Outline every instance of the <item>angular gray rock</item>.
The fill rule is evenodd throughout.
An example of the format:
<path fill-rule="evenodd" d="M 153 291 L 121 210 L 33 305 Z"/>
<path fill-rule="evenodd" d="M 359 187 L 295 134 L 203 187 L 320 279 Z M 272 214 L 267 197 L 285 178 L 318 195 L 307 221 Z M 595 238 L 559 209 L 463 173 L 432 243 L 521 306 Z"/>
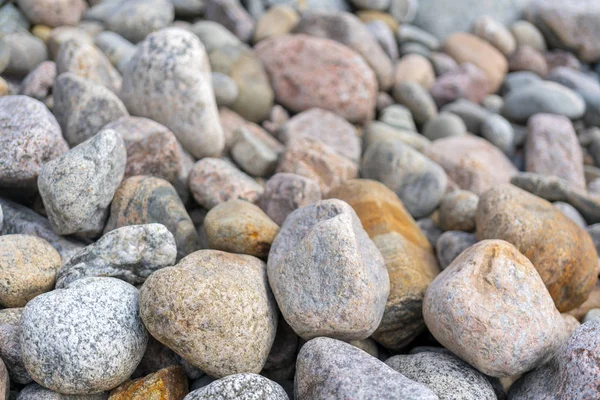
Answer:
<path fill-rule="evenodd" d="M 107 124 L 129 114 L 124 104 L 114 93 L 104 86 L 100 85 L 71 73 L 62 73 L 56 80 L 53 93 L 54 101 L 54 106 L 53 110 L 62 129 L 65 138 L 71 147 L 76 146 L 95 135 Z"/>
<path fill-rule="evenodd" d="M 172 3 L 167 0 L 112 0 L 101 2 L 88 10 L 86 14 L 86 19 L 99 21 L 102 22 L 107 30 L 115 32 L 134 43 L 141 41 L 149 34 L 153 32 L 167 27 L 173 22 L 174 16 L 174 8 Z"/>
<path fill-rule="evenodd" d="M 34 379 L 49 389 L 68 394 L 95 394 L 114 388 L 129 378 L 142 358 L 148 341 L 148 335 L 138 313 L 138 290 L 128 283 L 112 278 L 85 278 L 75 282 L 65 289 L 60 289 L 38 296 L 27 304 L 22 315 L 21 349 L 25 366 Z"/>
<path fill-rule="evenodd" d="M 50 93 L 51 93 L 57 73 L 56 64 L 52 61 L 44 61 L 34 70 L 26 76 L 24 80 L 23 80 L 19 89 L 19 94 L 28 96 L 44 102 Z"/>
<path fill-rule="evenodd" d="M 257 399 L 280 400 L 287 400 L 289 399 L 284 389 L 276 383 L 260 375 L 249 373 L 241 373 L 228 376 L 217 380 L 199 389 L 193 391 L 186 396 L 183 400 L 210 400 L 214 399 L 227 400 L 248 400 Z"/>
<path fill-rule="evenodd" d="M 321 201 L 294 211 L 286 219 L 270 250 L 267 267 L 269 282 L 283 316 L 298 335 L 307 340 L 319 336 L 328 336 L 345 340 L 364 339 L 374 332 L 381 320 L 389 292 L 389 277 L 380 252 L 364 230 L 354 210 L 345 202 L 334 199 Z"/>
<path fill-rule="evenodd" d="M 61 156 L 45 164 L 42 169 L 38 181 L 38 186 L 50 223 L 56 232 L 63 235 L 74 234 L 89 237 L 93 237 L 100 234 L 108 217 L 109 207 L 115 192 L 124 177 L 126 158 L 126 151 L 122 138 L 115 130 L 104 130 Z"/>
<path fill-rule="evenodd" d="M 224 137 L 218 114 L 211 81 L 211 71 L 206 52 L 201 42 L 193 33 L 177 28 L 168 28 L 151 34 L 139 44 L 136 52 L 128 64 L 123 76 L 123 85 L 120 95 L 131 114 L 150 118 L 168 127 L 177 137 L 185 149 L 198 158 L 220 155 L 224 147 Z"/>
<path fill-rule="evenodd" d="M 68 146 L 62 136 L 60 127 L 55 118 L 41 102 L 26 96 L 5 96 L 0 98 L 0 188 L 18 188 L 32 190 L 36 189 L 38 175 L 43 165 L 49 161 L 68 151 Z"/>
<path fill-rule="evenodd" d="M 435 210 L 446 190 L 448 179 L 443 169 L 437 164 L 416 150 L 399 140 L 390 139 L 377 141 L 369 146 L 363 157 L 361 168 L 361 176 L 365 178 L 380 181 L 397 194 L 410 214 L 415 218 L 425 217 Z"/>
<path fill-rule="evenodd" d="M 20 234 L 37 236 L 47 241 L 58 251 L 61 256 L 63 263 L 68 261 L 71 257 L 83 248 L 84 244 L 73 239 L 60 236 L 53 229 L 48 219 L 28 208 L 19 204 L 4 198 L 0 198 L 0 205 L 3 210 L 3 223 L 0 232 L 1 235 L 12 234 Z"/>
<path fill-rule="evenodd" d="M 351 48 L 363 56 L 375 72 L 379 85 L 380 90 L 386 91 L 393 85 L 394 81 L 393 65 L 391 60 L 359 18 L 350 13 L 344 12 L 333 13 L 319 12 L 310 12 L 304 14 L 294 31 L 297 33 L 302 33 L 313 36 L 325 38 L 337 41 Z"/>
<path fill-rule="evenodd" d="M 350 344 L 324 337 L 318 337 L 307 342 L 301 349 L 297 360 L 294 391 L 297 400 L 330 399 L 367 399 L 390 400 L 394 399 L 419 400 L 438 400 L 438 396 L 424 385 L 411 380 L 396 371 L 374 357 Z"/>
<path fill-rule="evenodd" d="M 64 288 L 76 280 L 88 277 L 97 277 L 101 276 L 118 278 L 134 285 L 142 284 L 154 271 L 175 264 L 177 253 L 174 237 L 163 224 L 148 224 L 146 225 L 134 225 L 122 227 L 107 233 L 94 243 L 85 248 L 64 264 L 57 275 L 56 288 Z"/>
<path fill-rule="evenodd" d="M 487 377 L 457 357 L 451 354 L 442 354 L 434 352 L 422 352 L 417 354 L 393 356 L 385 361 L 387 365 L 408 378 L 426 386 L 438 395 L 440 400 L 497 400 L 496 393 Z"/>

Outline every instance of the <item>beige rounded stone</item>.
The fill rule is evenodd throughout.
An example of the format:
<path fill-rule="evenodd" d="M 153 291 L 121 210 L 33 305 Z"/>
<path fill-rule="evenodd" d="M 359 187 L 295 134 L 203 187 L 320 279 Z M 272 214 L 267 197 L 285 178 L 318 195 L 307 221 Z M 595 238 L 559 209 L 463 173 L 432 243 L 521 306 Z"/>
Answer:
<path fill-rule="evenodd" d="M 435 81 L 435 73 L 432 65 L 430 61 L 420 54 L 413 53 L 402 57 L 395 67 L 395 84 L 405 81 L 412 81 L 418 83 L 426 89 L 431 89 Z"/>
<path fill-rule="evenodd" d="M 207 236 L 209 247 L 213 249 L 265 258 L 268 254 L 272 243 L 279 230 L 278 225 L 269 218 L 260 208 L 253 204 L 242 200 L 230 200 L 217 206 L 209 211 L 204 220 L 204 229 Z"/>
<path fill-rule="evenodd" d="M 270 37 L 283 35 L 291 32 L 300 20 L 300 16 L 296 10 L 290 6 L 283 4 L 271 7 L 258 21 L 254 34 L 254 42 L 258 42 L 262 40 Z"/>
<path fill-rule="evenodd" d="M 503 24 L 491 17 L 486 15 L 487 16 L 482 16 L 475 21 L 474 28 L 473 30 L 476 35 L 487 41 L 499 50 L 506 56 L 507 56 L 513 53 L 517 47 L 515 39 L 511 33 Z"/>
<path fill-rule="evenodd" d="M 175 266 L 162 269 L 152 274 L 140 289 L 140 315 L 147 329 L 154 337 L 177 353 L 190 363 L 211 376 L 218 378 L 238 373 L 248 372 L 257 373 L 261 371 L 274 341 L 277 327 L 277 306 L 268 284 L 265 263 L 255 257 L 212 250 L 201 250 L 184 258 Z"/>
<path fill-rule="evenodd" d="M 40 294 L 52 290 L 55 281 L 56 275 L 62 264 L 60 255 L 48 242 L 35 236 L 15 234 L 0 236 L 0 304 L 4 307 L 24 307 L 28 301 Z"/>

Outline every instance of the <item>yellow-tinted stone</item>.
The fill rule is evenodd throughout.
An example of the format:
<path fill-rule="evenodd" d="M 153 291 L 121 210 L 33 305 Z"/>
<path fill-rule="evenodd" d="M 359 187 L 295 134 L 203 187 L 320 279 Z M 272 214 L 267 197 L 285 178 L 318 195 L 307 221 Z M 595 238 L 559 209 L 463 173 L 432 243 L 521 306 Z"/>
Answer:
<path fill-rule="evenodd" d="M 254 42 L 259 42 L 259 41 L 269 37 L 287 34 L 293 30 L 300 20 L 298 12 L 288 5 L 277 5 L 270 8 L 258 21 L 254 35 Z"/>
<path fill-rule="evenodd" d="M 10 89 L 7 82 L 1 76 L 0 79 L 0 96 L 5 96 L 10 94 Z"/>
<path fill-rule="evenodd" d="M 384 185 L 379 182 L 363 179 L 347 180 L 329 192 L 327 197 L 341 199 L 353 207 L 361 221 L 364 228 L 384 257 L 390 280 L 390 292 L 381 324 L 373 335 L 374 339 L 391 350 L 401 350 L 425 328 L 422 314 L 422 303 L 425 292 L 430 284 L 440 271 L 437 260 L 428 241 L 396 195 Z"/>
<path fill-rule="evenodd" d="M 40 39 L 45 43 L 47 43 L 50 37 L 52 30 L 53 29 L 45 25 L 35 25 L 32 30 L 33 35 L 39 38 Z"/>
<path fill-rule="evenodd" d="M 184 370 L 181 366 L 171 366 L 139 379 L 125 382 L 110 393 L 109 400 L 182 400 L 188 393 L 188 380 Z"/>
<path fill-rule="evenodd" d="M 379 11 L 373 10 L 363 10 L 356 13 L 359 18 L 366 24 L 374 21 L 379 20 L 383 22 L 390 28 L 394 34 L 399 27 L 399 22 L 391 15 L 387 13 Z"/>

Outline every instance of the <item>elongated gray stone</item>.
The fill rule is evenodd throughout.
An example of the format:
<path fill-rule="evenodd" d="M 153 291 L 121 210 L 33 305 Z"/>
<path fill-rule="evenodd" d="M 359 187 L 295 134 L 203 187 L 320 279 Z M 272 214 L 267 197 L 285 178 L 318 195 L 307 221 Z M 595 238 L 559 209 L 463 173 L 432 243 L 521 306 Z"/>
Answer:
<path fill-rule="evenodd" d="M 213 399 L 228 400 L 246 400 L 257 399 L 280 400 L 287 400 L 289 399 L 284 389 L 276 383 L 260 375 L 248 373 L 242 373 L 224 377 L 188 394 L 183 400 L 209 400 Z"/>
<path fill-rule="evenodd" d="M 103 276 L 114 277 L 135 285 L 143 283 L 152 272 L 175 263 L 177 250 L 174 238 L 163 224 L 148 224 L 127 226 L 108 232 L 96 242 L 86 247 L 61 267 L 57 277 L 56 288 L 64 288 L 74 281 L 86 277 Z"/>

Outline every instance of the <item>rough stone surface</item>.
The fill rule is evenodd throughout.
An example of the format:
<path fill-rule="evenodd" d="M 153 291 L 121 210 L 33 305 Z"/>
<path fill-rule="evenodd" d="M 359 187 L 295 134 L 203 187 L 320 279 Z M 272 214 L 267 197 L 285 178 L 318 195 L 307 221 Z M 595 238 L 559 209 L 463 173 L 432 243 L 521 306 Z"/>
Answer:
<path fill-rule="evenodd" d="M 100 49 L 95 46 L 91 40 L 81 36 L 80 32 L 74 31 L 72 39 L 67 38 L 65 43 L 61 44 L 56 57 L 57 74 L 60 75 L 64 73 L 69 72 L 98 84 L 105 86 L 116 94 L 121 89 L 122 81 L 121 76 Z"/>
<path fill-rule="evenodd" d="M 358 174 L 358 168 L 356 164 L 348 159 L 340 155 L 331 148 L 320 141 L 306 137 L 291 140 L 287 146 L 285 151 L 281 157 L 277 169 L 277 173 L 294 173 L 317 181 L 322 192 L 325 193 L 333 187 L 346 180 L 355 178 Z"/>
<path fill-rule="evenodd" d="M 389 280 L 382 256 L 363 228 L 359 219 L 353 209 L 343 201 L 333 199 L 323 201 L 298 209 L 289 215 L 272 245 L 269 255 L 267 268 L 270 284 L 282 314 L 297 334 L 306 340 L 319 336 L 328 336 L 347 340 L 364 339 L 374 332 L 381 320 L 389 291 Z"/>
<path fill-rule="evenodd" d="M 535 24 L 545 35 L 551 45 L 555 47 L 571 50 L 577 53 L 578 57 L 587 62 L 593 62 L 600 59 L 600 47 L 595 39 L 600 32 L 596 22 L 600 14 L 600 7 L 598 3 L 592 0 L 579 0 L 566 3 L 558 0 L 534 0 L 526 12 L 527 19 Z"/>
<path fill-rule="evenodd" d="M 549 82 L 545 81 L 530 84 L 524 87 L 510 91 L 506 97 L 502 113 L 506 117 L 510 120 L 516 122 L 525 122 L 533 115 L 539 113 L 545 113 L 563 115 L 571 119 L 577 119 L 584 115 L 585 109 L 585 103 L 582 98 L 570 89 L 554 82 Z"/>
<path fill-rule="evenodd" d="M 259 205 L 265 212 L 276 224 L 281 226 L 289 214 L 299 208 L 314 203 L 321 200 L 321 192 L 318 183 L 314 180 L 300 175 L 288 173 L 277 173 L 268 180 L 265 185 L 264 193 L 260 200 Z"/>
<path fill-rule="evenodd" d="M 489 92 L 489 81 L 485 73 L 478 67 L 470 63 L 464 63 L 455 69 L 444 74 L 437 79 L 431 89 L 431 93 L 438 106 L 441 107 L 460 98 L 464 98 L 478 104 L 482 102 L 487 96 Z"/>
<path fill-rule="evenodd" d="M 40 294 L 52 290 L 58 271 L 61 267 L 61 258 L 57 251 L 46 241 L 35 236 L 19 235 L 0 235 L 0 304 L 4 307 L 22 307 L 30 300 Z"/>
<path fill-rule="evenodd" d="M 419 400 L 435 400 L 439 397 L 424 385 L 413 381 L 392 369 L 382 362 L 350 344 L 324 337 L 320 337 L 309 341 L 302 348 L 298 357 L 294 388 L 296 399 L 301 400 L 337 398 L 368 398 L 388 400 L 401 398 Z"/>
<path fill-rule="evenodd" d="M 226 160 L 214 158 L 204 158 L 196 163 L 191 171 L 189 180 L 190 188 L 195 199 L 199 204 L 208 209 L 213 208 L 219 204 L 232 199 L 242 199 L 253 203 L 257 201 L 265 190 L 252 178 L 236 168 L 233 164 Z"/>
<path fill-rule="evenodd" d="M 512 386 L 508 396 L 513 399 L 531 400 L 535 399 L 548 398 L 580 400 L 596 398 L 600 396 L 600 384 L 598 366 L 596 362 L 600 335 L 600 319 L 595 319 L 580 326 L 561 347 L 547 364 L 525 375 Z"/>
<path fill-rule="evenodd" d="M 23 310 L 23 308 L 9 308 L 0 310 L 0 357 L 4 362 L 8 371 L 11 381 L 20 384 L 27 384 L 33 381 L 25 367 L 21 353 L 20 337 L 21 331 L 21 326 L 20 322 Z"/>
<path fill-rule="evenodd" d="M 38 296 L 27 304 L 23 312 L 22 319 L 21 349 L 25 366 L 34 379 L 50 389 L 67 394 L 93 394 L 114 388 L 126 380 L 133 372 L 144 354 L 148 339 L 148 334 L 138 314 L 138 291 L 128 283 L 112 278 L 86 278 L 73 283 L 68 288 L 54 291 Z"/>
<path fill-rule="evenodd" d="M 281 400 L 288 400 L 289 398 L 284 389 L 278 384 L 260 375 L 249 373 L 241 373 L 228 376 L 215 381 L 201 388 L 190 393 L 184 400 L 209 400 L 213 399 L 232 400 L 245 400 L 258 399 Z"/>
<path fill-rule="evenodd" d="M 177 252 L 175 241 L 171 233 L 162 224 L 147 224 L 122 227 L 107 233 L 94 243 L 88 246 L 62 266 L 57 277 L 56 288 L 66 288 L 71 282 L 86 277 L 102 276 L 113 277 L 123 280 L 133 285 L 141 284 L 153 271 L 175 264 Z"/>
<path fill-rule="evenodd" d="M 275 337 L 277 322 L 277 307 L 270 291 L 264 262 L 251 256 L 231 254 L 212 250 L 203 250 L 194 253 L 180 261 L 176 266 L 162 269 L 152 274 L 144 284 L 140 293 L 140 314 L 147 328 L 153 336 L 206 373 L 217 378 L 243 372 L 260 373 Z"/>
<path fill-rule="evenodd" d="M 209 248 L 234 253 L 251 255 L 262 258 L 267 258 L 271 245 L 279 230 L 278 225 L 271 220 L 260 208 L 246 201 L 234 199 L 218 205 L 209 211 L 204 220 L 203 226 L 207 236 Z"/>
<path fill-rule="evenodd" d="M 435 248 L 436 248 L 436 253 L 441 269 L 445 269 L 447 267 L 465 250 L 477 242 L 476 234 L 459 231 L 454 231 L 450 230 L 441 234 L 437 240 Z"/>
<path fill-rule="evenodd" d="M 71 73 L 63 73 L 57 78 L 53 93 L 54 103 L 53 110 L 62 129 L 65 138 L 70 146 L 74 147 L 94 136 L 107 124 L 128 115 L 127 109 L 121 100 L 111 91 L 105 87 Z"/>
<path fill-rule="evenodd" d="M 489 89 L 490 93 L 496 92 L 500 86 L 508 69 L 507 60 L 500 51 L 487 42 L 469 33 L 457 32 L 448 37 L 444 44 L 444 51 L 454 58 L 459 64 L 466 63 L 471 63 L 478 67 L 486 73 L 489 81 Z"/>
<path fill-rule="evenodd" d="M 3 222 L 0 234 L 4 235 L 11 234 L 19 234 L 35 236 L 42 238 L 52 245 L 60 254 L 63 262 L 65 262 L 69 259 L 85 245 L 71 238 L 65 238 L 55 233 L 50 223 L 47 219 L 28 208 L 3 198 L 0 198 L 0 205 L 3 211 Z"/>
<path fill-rule="evenodd" d="M 514 244 L 534 265 L 549 291 L 558 309 L 562 312 L 575 308 L 585 301 L 597 281 L 598 257 L 593 242 L 587 233 L 546 201 L 511 185 L 501 185 L 487 191 L 481 196 L 477 212 L 476 222 L 478 239 L 502 239 Z M 556 232 L 563 233 L 557 236 Z"/>
<path fill-rule="evenodd" d="M 45 61 L 38 65 L 36 69 L 29 73 L 22 82 L 18 93 L 24 95 L 43 101 L 47 98 L 54 84 L 57 73 L 56 64 L 52 61 Z"/>
<path fill-rule="evenodd" d="M 140 225 L 156 223 L 164 225 L 174 237 L 177 248 L 177 258 L 179 259 L 195 251 L 199 248 L 197 232 L 189 215 L 175 189 L 170 183 L 163 179 L 150 176 L 135 176 L 124 180 L 115 193 L 110 212 L 110 217 L 106 224 L 104 234 L 118 228 L 131 225 Z"/>
<path fill-rule="evenodd" d="M 377 81 L 373 71 L 360 55 L 347 47 L 332 40 L 299 34 L 279 36 L 262 41 L 256 46 L 255 50 L 269 74 L 277 102 L 295 112 L 300 112 L 315 107 L 322 108 L 337 113 L 351 122 L 363 122 L 373 118 L 377 93 Z"/>
<path fill-rule="evenodd" d="M 183 201 L 187 201 L 188 193 L 188 175 L 194 163 L 193 158 L 185 152 L 173 133 L 166 127 L 147 118 L 127 116 L 120 118 L 109 124 L 102 129 L 112 129 L 118 132 L 123 139 L 127 152 L 127 163 L 125 169 L 125 178 L 140 175 L 149 175 L 165 179 L 175 187 Z"/>
<path fill-rule="evenodd" d="M 361 149 L 361 143 L 355 127 L 343 118 L 332 112 L 322 109 L 314 108 L 298 114 L 291 118 L 282 128 L 278 136 L 281 141 L 286 144 L 295 139 L 303 137 L 308 137 L 322 142 L 327 145 L 341 155 L 357 163 L 360 161 Z"/>
<path fill-rule="evenodd" d="M 41 386 L 36 383 L 28 385 L 19 393 L 18 400 L 108 400 L 108 392 L 89 395 L 68 395 L 59 393 L 48 389 Z"/>
<path fill-rule="evenodd" d="M 393 66 L 390 59 L 364 25 L 357 17 L 350 13 L 343 12 L 335 13 L 311 12 L 304 14 L 295 29 L 295 32 L 328 39 L 334 40 L 354 50 L 363 57 L 375 72 L 380 90 L 388 90 L 393 84 Z"/>
<path fill-rule="evenodd" d="M 83 0 L 65 0 L 51 1 L 29 0 L 18 0 L 17 3 L 19 7 L 31 22 L 35 24 L 41 24 L 53 27 L 65 25 L 76 25 L 79 21 L 87 8 L 87 3 Z"/>
<path fill-rule="evenodd" d="M 439 223 L 441 228 L 445 230 L 456 230 L 468 232 L 475 230 L 475 220 L 476 212 L 479 200 L 479 196 L 471 192 L 463 190 L 457 190 L 447 194 L 442 198 L 439 211 Z"/>
<path fill-rule="evenodd" d="M 509 182 L 511 177 L 518 172 L 506 156 L 498 149 L 485 140 L 472 136 L 463 136 L 441 139 L 436 141 L 425 151 L 425 155 L 438 164 L 445 170 L 449 178 L 461 188 L 479 194 L 496 185 Z"/>
<path fill-rule="evenodd" d="M 575 187 L 585 188 L 586 184 L 583 169 L 583 157 L 581 148 L 571 121 L 567 117 L 548 114 L 535 114 L 529 121 L 528 126 L 529 130 L 525 147 L 526 171 L 547 175 L 553 175 L 566 180 Z"/>
<path fill-rule="evenodd" d="M 395 100 L 409 109 L 412 114 L 414 121 L 420 124 L 424 124 L 425 123 L 437 115 L 437 107 L 431 95 L 420 85 L 411 81 L 404 81 L 394 86 L 393 95 Z"/>
<path fill-rule="evenodd" d="M 178 28 L 167 28 L 151 34 L 141 42 L 123 74 L 123 86 L 120 96 L 130 112 L 135 115 L 149 118 L 166 126 L 175 134 L 186 150 L 196 157 L 217 156 L 222 152 L 224 145 L 223 131 L 219 123 L 218 113 L 211 82 L 210 67 L 204 46 L 195 35 Z"/>
<path fill-rule="evenodd" d="M 422 352 L 418 354 L 393 356 L 385 361 L 387 365 L 408 378 L 426 386 L 438 395 L 440 400 L 462 399 L 467 400 L 497 400 L 496 393 L 487 377 L 457 357 L 451 354 L 443 354 L 432 352 Z"/>
<path fill-rule="evenodd" d="M 184 369 L 180 366 L 170 366 L 147 376 L 136 380 L 126 382 L 110 392 L 109 400 L 147 400 L 151 399 L 164 400 L 182 400 L 188 393 L 188 380 Z"/>
<path fill-rule="evenodd" d="M 35 189 L 39 172 L 44 164 L 64 153 L 68 150 L 68 146 L 62 136 L 60 127 L 55 118 L 41 102 L 25 96 L 6 96 L 0 98 L 0 188 L 16 188 Z"/>
<path fill-rule="evenodd" d="M 384 185 L 375 181 L 361 179 L 348 181 L 329 192 L 328 197 L 340 199 L 352 206 L 369 236 L 383 255 L 390 282 L 390 290 L 382 320 L 372 337 L 387 348 L 396 351 L 401 350 L 425 328 L 422 316 L 422 300 L 427 287 L 439 272 L 439 268 L 430 244 L 396 195 Z"/>
<path fill-rule="evenodd" d="M 10 393 L 10 380 L 7 369 L 4 362 L 0 359 L 0 395 L 4 396 L 7 399 L 9 399 Z"/>
<path fill-rule="evenodd" d="M 424 319 L 430 331 L 442 345 L 485 374 L 497 377 L 513 376 L 535 368 L 560 345 L 560 331 L 565 330 L 563 319 L 554 306 L 552 299 L 544 288 L 544 284 L 531 262 L 512 245 L 500 240 L 484 240 L 471 247 L 457 258 L 431 284 L 425 295 L 423 307 Z M 452 303 L 447 300 L 451 295 Z"/>
<path fill-rule="evenodd" d="M 361 174 L 364 178 L 377 180 L 383 183 L 396 193 L 412 216 L 418 218 L 429 215 L 438 205 L 447 187 L 447 175 L 441 167 L 422 154 L 398 140 L 380 140 L 369 146 L 363 158 L 361 169 Z"/>

